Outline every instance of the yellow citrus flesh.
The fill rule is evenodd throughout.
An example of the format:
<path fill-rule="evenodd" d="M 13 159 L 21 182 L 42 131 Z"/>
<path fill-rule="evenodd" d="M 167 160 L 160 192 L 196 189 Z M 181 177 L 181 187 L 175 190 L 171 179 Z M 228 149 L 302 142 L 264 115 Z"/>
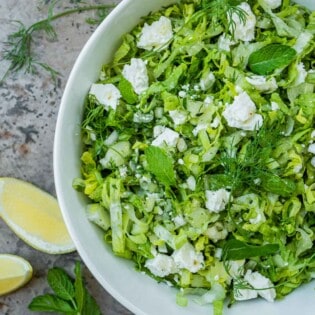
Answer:
<path fill-rule="evenodd" d="M 7 254 L 0 254 L 0 296 L 6 294 L 15 290 L 21 287 L 25 284 L 31 279 L 33 272 L 32 266 L 24 259 L 18 256 Z"/>
<path fill-rule="evenodd" d="M 10 228 L 22 239 L 33 248 L 47 253 L 54 254 L 66 253 L 76 250 L 65 225 L 63 219 L 57 200 L 52 196 L 31 184 L 14 178 L 0 178 L 0 215 Z"/>

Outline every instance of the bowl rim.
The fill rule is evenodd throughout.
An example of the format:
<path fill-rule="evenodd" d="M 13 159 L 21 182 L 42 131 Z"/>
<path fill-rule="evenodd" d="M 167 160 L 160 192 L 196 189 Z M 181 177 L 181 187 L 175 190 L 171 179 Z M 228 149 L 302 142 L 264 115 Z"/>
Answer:
<path fill-rule="evenodd" d="M 69 75 L 61 100 L 55 130 L 53 150 L 53 161 L 54 179 L 57 198 L 61 209 L 62 215 L 74 244 L 79 255 L 86 266 L 90 271 L 97 282 L 116 300 L 130 311 L 136 314 L 147 315 L 131 302 L 107 281 L 101 275 L 95 267 L 87 253 L 81 245 L 80 241 L 76 236 L 77 233 L 72 223 L 68 212 L 62 210 L 65 208 L 63 194 L 61 190 L 62 182 L 60 171 L 61 165 L 60 155 L 61 157 L 60 146 L 60 141 L 63 136 L 61 132 L 65 114 L 67 100 L 71 93 L 70 88 L 75 80 L 76 74 L 79 69 L 81 64 L 89 50 L 92 44 L 108 26 L 114 20 L 116 16 L 130 4 L 133 0 L 122 0 L 108 15 L 96 29 L 85 43 L 76 60 Z"/>

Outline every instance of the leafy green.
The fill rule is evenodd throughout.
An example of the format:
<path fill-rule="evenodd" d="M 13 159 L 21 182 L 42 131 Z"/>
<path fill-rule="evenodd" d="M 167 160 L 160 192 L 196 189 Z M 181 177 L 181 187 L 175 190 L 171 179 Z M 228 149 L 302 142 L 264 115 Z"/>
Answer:
<path fill-rule="evenodd" d="M 68 300 L 70 301 L 74 298 L 75 290 L 71 279 L 69 276 L 63 269 L 59 268 L 53 268 L 48 271 L 47 280 L 50 286 L 58 297 L 64 300 Z"/>
<path fill-rule="evenodd" d="M 119 89 L 121 93 L 122 96 L 126 102 L 130 104 L 134 104 L 137 102 L 138 98 L 136 94 L 133 89 L 133 88 L 131 84 L 128 80 L 123 77 L 122 77 L 120 81 L 119 82 Z"/>
<path fill-rule="evenodd" d="M 76 309 L 72 306 L 66 301 L 54 295 L 49 294 L 45 294 L 45 295 L 38 296 L 34 298 L 31 302 L 28 307 L 31 311 L 38 312 L 55 312 L 67 314 L 76 312 Z"/>
<path fill-rule="evenodd" d="M 28 306 L 29 310 L 36 312 L 56 312 L 62 314 L 88 315 L 90 314 L 101 315 L 100 310 L 95 300 L 86 289 L 83 282 L 80 263 L 76 262 L 74 271 L 75 275 L 75 279 L 74 280 L 61 268 L 56 267 L 49 270 L 47 277 L 48 283 L 55 293 L 56 294 L 46 294 L 35 297 Z"/>
<path fill-rule="evenodd" d="M 222 255 L 224 260 L 239 260 L 259 256 L 265 256 L 274 254 L 279 251 L 279 244 L 268 244 L 257 246 L 247 244 L 241 241 L 234 239 L 232 239 L 225 242 Z"/>
<path fill-rule="evenodd" d="M 249 57 L 248 63 L 250 70 L 256 74 L 265 75 L 272 73 L 275 69 L 280 69 L 289 65 L 293 61 L 296 56 L 296 51 L 292 48 L 288 46 L 280 44 L 269 44 L 256 51 L 252 53 Z"/>
<path fill-rule="evenodd" d="M 170 186 L 176 184 L 176 179 L 174 170 L 173 165 L 173 161 L 171 157 L 161 148 L 153 146 L 149 146 L 149 147 L 145 149 L 145 156 L 148 163 L 148 170 L 155 175 L 158 180 L 159 181 L 166 186 Z"/>

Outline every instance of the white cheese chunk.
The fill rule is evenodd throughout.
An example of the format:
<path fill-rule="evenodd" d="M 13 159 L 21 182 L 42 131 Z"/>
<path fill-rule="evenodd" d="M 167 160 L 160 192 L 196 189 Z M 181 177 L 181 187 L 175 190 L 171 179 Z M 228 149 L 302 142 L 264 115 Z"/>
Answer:
<path fill-rule="evenodd" d="M 230 192 L 222 188 L 216 191 L 207 190 L 205 191 L 206 201 L 206 208 L 211 212 L 215 212 L 217 213 L 224 210 L 227 203 L 228 203 L 230 196 Z"/>
<path fill-rule="evenodd" d="M 160 277 L 164 277 L 170 274 L 175 273 L 177 272 L 177 268 L 173 258 L 170 256 L 164 254 L 160 254 L 158 253 L 154 258 L 150 259 L 148 259 L 145 263 L 145 267 L 149 269 L 151 272 L 153 274 Z"/>
<path fill-rule="evenodd" d="M 173 121 L 175 125 L 180 125 L 185 123 L 187 118 L 187 113 L 185 111 L 179 110 L 173 110 L 168 112 Z"/>
<path fill-rule="evenodd" d="M 244 278 L 254 289 L 258 289 L 257 291 L 258 295 L 270 302 L 273 302 L 276 297 L 276 291 L 275 291 L 273 283 L 267 278 L 258 272 L 253 272 L 250 270 L 248 270 L 245 275 Z"/>
<path fill-rule="evenodd" d="M 131 84 L 134 90 L 138 95 L 141 94 L 146 91 L 149 85 L 149 80 L 146 67 L 146 63 L 141 59 L 137 58 L 132 58 L 131 61 L 130 65 L 126 64 L 122 70 L 122 74 L 126 80 L 128 80 Z"/>
<path fill-rule="evenodd" d="M 274 77 L 271 77 L 267 79 L 265 76 L 259 75 L 254 75 L 250 77 L 246 77 L 246 80 L 260 92 L 271 93 L 277 89 L 278 87 L 276 80 Z"/>
<path fill-rule="evenodd" d="M 103 105 L 107 110 L 110 108 L 116 110 L 116 108 L 119 103 L 119 99 L 121 98 L 121 94 L 119 90 L 112 84 L 92 84 L 89 94 L 94 95 L 98 102 Z"/>
<path fill-rule="evenodd" d="M 296 69 L 297 75 L 292 85 L 292 86 L 296 86 L 302 83 L 304 83 L 307 75 L 307 70 L 306 72 L 305 67 L 303 63 L 301 62 L 296 65 Z"/>
<path fill-rule="evenodd" d="M 313 38 L 313 34 L 307 31 L 303 31 L 305 32 L 301 32 L 299 36 L 297 38 L 295 44 L 291 47 L 295 49 L 297 53 L 301 53 L 304 49 L 305 48 L 307 47 L 309 43 L 312 39 Z"/>
<path fill-rule="evenodd" d="M 272 10 L 277 8 L 281 6 L 282 2 L 282 0 L 259 0 L 259 3 L 265 7 L 272 9 Z"/>
<path fill-rule="evenodd" d="M 177 144 L 179 139 L 179 133 L 178 133 L 171 129 L 167 127 L 161 126 L 155 126 L 153 131 L 155 138 L 152 142 L 151 144 L 154 146 L 163 147 L 163 146 L 176 147 Z"/>
<path fill-rule="evenodd" d="M 311 154 L 315 154 L 315 143 L 311 143 L 313 144 L 310 144 L 308 148 L 308 152 L 313 153 Z"/>
<path fill-rule="evenodd" d="M 230 16 L 228 13 L 228 20 L 232 19 L 232 21 L 230 21 L 231 25 L 235 25 L 234 32 L 234 39 L 236 40 L 247 41 L 245 42 L 250 41 L 254 39 L 255 37 L 255 33 L 256 17 L 253 13 L 249 4 L 245 2 L 240 3 L 236 8 L 243 11 L 246 15 L 244 20 L 240 18 L 240 16 L 238 13 L 234 12 Z M 233 30 L 231 26 L 230 31 L 231 33 Z"/>
<path fill-rule="evenodd" d="M 196 181 L 195 177 L 191 175 L 191 176 L 188 177 L 186 182 L 187 184 L 188 189 L 192 190 L 190 191 L 195 191 L 196 187 Z"/>
<path fill-rule="evenodd" d="M 162 15 L 159 20 L 154 22 L 150 26 L 146 23 L 144 24 L 137 46 L 146 50 L 151 50 L 155 49 L 156 50 L 163 47 L 165 45 L 170 41 L 173 35 L 172 25 L 170 19 Z"/>
<path fill-rule="evenodd" d="M 223 34 L 219 37 L 218 42 L 218 49 L 222 51 L 230 51 L 230 46 L 234 45 L 237 43 L 233 40 L 232 40 L 231 36 L 230 36 L 226 34 Z"/>
<path fill-rule="evenodd" d="M 187 242 L 180 248 L 174 251 L 172 255 L 176 264 L 178 268 L 185 269 L 189 270 L 190 272 L 195 273 L 197 272 L 203 267 L 204 263 L 204 258 L 201 252 L 196 253 L 194 246 L 191 244 Z"/>
<path fill-rule="evenodd" d="M 261 127 L 263 122 L 263 118 L 260 114 L 256 114 L 256 107 L 254 103 L 246 92 L 242 92 L 235 97 L 233 102 L 231 105 L 227 105 L 223 113 L 222 114 L 226 120 L 229 126 L 245 130 L 255 130 Z"/>
<path fill-rule="evenodd" d="M 216 223 L 208 228 L 205 233 L 207 237 L 215 243 L 226 238 L 228 234 L 228 232 L 221 222 L 216 222 Z"/>

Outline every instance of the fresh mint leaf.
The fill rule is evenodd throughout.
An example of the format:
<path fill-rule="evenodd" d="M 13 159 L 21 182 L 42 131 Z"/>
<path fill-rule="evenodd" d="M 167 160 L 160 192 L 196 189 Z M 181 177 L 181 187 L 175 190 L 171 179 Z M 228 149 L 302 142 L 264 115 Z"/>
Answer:
<path fill-rule="evenodd" d="M 253 73 L 261 75 L 266 75 L 272 73 L 274 70 L 288 66 L 292 62 L 296 56 L 296 51 L 292 48 L 288 46 L 280 44 L 269 44 L 254 52 L 250 55 L 248 63 L 250 69 Z"/>
<path fill-rule="evenodd" d="M 90 314 L 97 315 L 101 315 L 101 313 L 100 309 L 95 300 L 89 293 L 85 288 L 85 302 L 82 309 L 81 314 L 82 315 L 92 315 Z"/>
<path fill-rule="evenodd" d="M 38 296 L 34 298 L 28 306 L 28 307 L 31 311 L 42 312 L 55 312 L 69 314 L 69 313 L 73 313 L 76 311 L 70 304 L 70 303 L 54 295 L 50 294 L 46 294 L 44 295 Z"/>
<path fill-rule="evenodd" d="M 75 274 L 75 280 L 74 284 L 75 292 L 75 297 L 77 304 L 78 312 L 81 312 L 83 308 L 85 297 L 84 287 L 83 282 L 82 275 L 81 266 L 79 262 L 76 262 L 75 269 L 74 268 Z"/>
<path fill-rule="evenodd" d="M 176 183 L 175 174 L 173 166 L 173 161 L 171 157 L 166 153 L 166 151 L 161 148 L 153 146 L 149 146 L 149 147 L 145 149 L 145 156 L 148 163 L 148 169 L 157 179 L 159 181 L 166 186 L 175 185 Z"/>
<path fill-rule="evenodd" d="M 53 312 L 61 314 L 74 315 L 101 315 L 101 311 L 94 298 L 90 294 L 84 285 L 80 263 L 77 261 L 74 269 L 75 277 L 74 282 L 72 279 L 63 269 L 56 267 L 48 271 L 48 282 L 49 284 L 56 294 L 47 294 L 38 296 L 33 299 L 28 306 L 31 311 L 40 312 Z"/>
<path fill-rule="evenodd" d="M 226 242 L 223 248 L 223 251 L 222 256 L 224 260 L 237 260 L 249 258 L 253 257 L 257 257 L 275 254 L 279 249 L 279 245 L 277 244 L 269 244 L 258 246 L 250 245 L 243 242 L 235 239 L 231 239 Z"/>
<path fill-rule="evenodd" d="M 48 271 L 47 279 L 50 286 L 58 297 L 64 300 L 69 300 L 70 302 L 73 298 L 75 294 L 74 288 L 72 280 L 69 276 L 63 269 L 59 268 L 53 268 Z"/>
<path fill-rule="evenodd" d="M 131 84 L 128 80 L 123 77 L 122 77 L 119 83 L 119 85 L 118 87 L 122 96 L 122 97 L 127 103 L 131 104 L 135 104 L 138 100 L 138 98 Z"/>

